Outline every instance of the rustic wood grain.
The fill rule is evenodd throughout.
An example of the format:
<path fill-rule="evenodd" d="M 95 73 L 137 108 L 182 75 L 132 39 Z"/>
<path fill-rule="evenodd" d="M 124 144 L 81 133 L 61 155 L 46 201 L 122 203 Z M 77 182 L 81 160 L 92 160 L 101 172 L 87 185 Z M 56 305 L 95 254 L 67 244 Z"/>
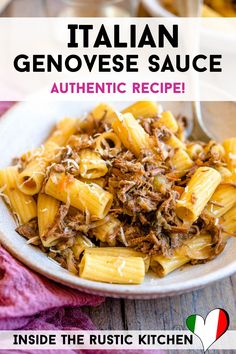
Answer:
<path fill-rule="evenodd" d="M 152 300 L 127 300 L 107 299 L 105 303 L 96 309 L 84 309 L 91 317 L 96 326 L 100 329 L 118 329 L 141 330 L 168 329 L 172 330 L 177 329 L 186 329 L 185 320 L 190 314 L 197 313 L 205 317 L 209 311 L 215 308 L 220 307 L 224 308 L 229 314 L 231 320 L 230 329 L 236 329 L 236 307 L 235 302 L 236 276 L 215 283 L 211 286 L 178 296 L 163 298 Z"/>
<path fill-rule="evenodd" d="M 164 298 L 153 300 L 130 300 L 106 299 L 105 303 L 96 308 L 84 308 L 84 312 L 88 314 L 99 330 L 110 330 L 114 329 L 118 330 L 127 329 L 131 330 L 180 329 L 186 329 L 185 324 L 185 319 L 193 313 L 197 313 L 205 317 L 209 311 L 215 308 L 220 307 L 224 308 L 229 314 L 231 322 L 230 328 L 236 330 L 236 274 L 203 289 L 198 290 L 178 296 Z M 59 1 L 51 0 L 14 0 L 1 15 L 6 16 L 54 16 L 59 9 Z M 216 351 L 221 354 L 233 353 L 233 351 Z M 189 351 L 190 354 L 196 354 L 198 351 Z M 170 351 L 171 354 L 176 353 L 180 353 L 180 351 Z"/>

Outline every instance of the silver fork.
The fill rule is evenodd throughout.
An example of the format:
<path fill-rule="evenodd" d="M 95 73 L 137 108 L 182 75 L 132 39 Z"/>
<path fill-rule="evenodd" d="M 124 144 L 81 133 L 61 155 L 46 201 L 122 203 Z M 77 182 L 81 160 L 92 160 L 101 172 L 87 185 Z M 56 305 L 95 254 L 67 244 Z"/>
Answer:
<path fill-rule="evenodd" d="M 178 12 L 181 17 L 197 17 L 201 16 L 201 12 L 202 8 L 203 0 L 176 0 L 176 8 Z"/>
<path fill-rule="evenodd" d="M 201 105 L 199 101 L 193 101 L 192 106 L 193 120 L 191 128 L 190 137 L 196 140 L 208 141 L 213 138 L 212 137 L 212 136 L 207 129 L 204 124 L 202 114 Z M 185 17 L 197 17 L 201 16 L 201 13 L 203 1 L 201 0 L 177 0 L 176 3 L 176 7 L 180 16 Z"/>
<path fill-rule="evenodd" d="M 214 140 L 214 139 L 212 135 L 208 130 L 205 125 L 203 121 L 202 111 L 201 107 L 201 103 L 198 101 L 193 101 L 192 104 L 192 108 L 193 118 L 191 130 L 190 134 L 190 138 L 192 138 L 194 140 L 200 140 L 206 142 L 208 142 L 210 140 Z"/>

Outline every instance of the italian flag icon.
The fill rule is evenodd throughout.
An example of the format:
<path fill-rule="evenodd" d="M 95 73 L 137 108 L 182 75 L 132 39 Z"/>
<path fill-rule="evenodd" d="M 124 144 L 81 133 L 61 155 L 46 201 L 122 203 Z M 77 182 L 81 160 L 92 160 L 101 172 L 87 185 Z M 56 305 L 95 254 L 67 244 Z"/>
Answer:
<path fill-rule="evenodd" d="M 227 312 L 223 309 L 217 308 L 208 313 L 208 314 L 204 322 L 203 317 L 197 314 L 194 314 L 188 317 L 186 321 L 187 328 L 193 333 L 200 338 L 201 342 L 202 342 L 204 351 L 205 351 L 226 332 L 229 326 L 229 316 Z"/>

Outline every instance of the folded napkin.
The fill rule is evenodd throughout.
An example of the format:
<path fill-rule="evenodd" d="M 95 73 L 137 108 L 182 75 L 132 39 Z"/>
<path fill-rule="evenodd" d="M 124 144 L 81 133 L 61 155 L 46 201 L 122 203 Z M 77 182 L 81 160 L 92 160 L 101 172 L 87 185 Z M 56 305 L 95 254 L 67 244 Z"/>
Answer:
<path fill-rule="evenodd" d="M 3 247 L 0 247 L 0 330 L 21 329 L 41 330 L 86 329 L 93 329 L 95 328 L 89 318 L 79 310 L 79 306 L 90 305 L 94 306 L 103 303 L 103 298 L 96 296 L 82 293 L 76 290 L 58 284 L 30 270 L 12 257 Z M 69 306 L 71 308 L 64 308 Z"/>
<path fill-rule="evenodd" d="M 0 246 L 0 330 L 93 330 L 95 327 L 87 315 L 82 312 L 80 306 L 96 306 L 101 304 L 105 300 L 101 297 L 87 294 L 81 292 L 56 283 L 32 271 L 12 257 L 4 248 Z M 111 351 L 93 350 L 88 351 L 84 350 L 25 350 L 21 351 L 15 350 L 8 350 L 7 353 L 36 354 L 75 354 L 85 353 L 92 354 L 96 353 L 101 354 L 109 353 Z M 0 102 L 0 114 L 3 114 L 12 104 L 11 102 Z M 155 353 L 160 353 L 160 351 L 140 351 L 129 350 L 128 353 L 150 354 Z M 117 350 L 111 352 L 115 354 L 122 354 L 125 350 Z M 1 354 L 4 351 L 0 350 Z"/>
<path fill-rule="evenodd" d="M 81 306 L 89 305 L 94 306 L 101 304 L 104 301 L 102 297 L 86 294 L 58 284 L 30 270 L 12 257 L 4 248 L 0 246 L 0 330 L 84 330 L 92 330 L 96 328 L 88 317 L 80 309 Z M 80 354 L 84 353 L 91 354 L 107 354 L 111 352 L 110 350 L 24 350 L 8 350 L 3 353 L 14 354 Z M 127 354 L 160 354 L 160 351 L 129 350 Z M 118 354 L 122 354 L 127 351 L 121 350 L 115 350 L 111 353 Z"/>

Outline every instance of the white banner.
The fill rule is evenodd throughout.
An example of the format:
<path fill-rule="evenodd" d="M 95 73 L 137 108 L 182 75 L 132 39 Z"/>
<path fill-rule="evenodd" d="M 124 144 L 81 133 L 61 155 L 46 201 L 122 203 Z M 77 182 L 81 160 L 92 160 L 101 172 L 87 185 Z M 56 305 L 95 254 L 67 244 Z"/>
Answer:
<path fill-rule="evenodd" d="M 214 18 L 209 19 L 187 18 L 63 18 L 1 18 L 0 23 L 0 100 L 26 100 L 30 99 L 51 100 L 99 101 L 104 100 L 125 101 L 145 99 L 167 101 L 189 101 L 193 100 L 210 101 L 236 100 L 236 65 L 236 19 Z"/>
<path fill-rule="evenodd" d="M 189 331 L 169 331 L 164 331 L 39 331 L 0 331 L 0 349 L 19 349 L 23 350 L 30 349 L 101 349 L 133 349 L 152 350 L 156 349 L 163 350 L 194 350 L 203 348 L 201 340 Z M 211 350 L 236 350 L 236 331 L 228 331 L 213 344 L 210 347 Z"/>

